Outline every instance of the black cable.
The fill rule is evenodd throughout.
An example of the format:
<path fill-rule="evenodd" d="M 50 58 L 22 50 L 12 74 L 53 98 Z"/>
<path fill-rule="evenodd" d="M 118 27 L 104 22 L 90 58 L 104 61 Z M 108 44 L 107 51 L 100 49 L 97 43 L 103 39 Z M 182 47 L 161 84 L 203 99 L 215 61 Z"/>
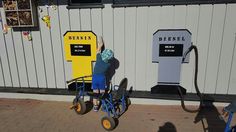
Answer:
<path fill-rule="evenodd" d="M 194 84 L 196 91 L 197 95 L 200 99 L 200 103 L 198 109 L 194 110 L 187 109 L 184 103 L 184 97 L 182 91 L 181 91 L 179 86 L 178 88 L 179 93 L 181 100 L 181 105 L 183 109 L 187 112 L 196 113 L 194 112 L 199 112 L 201 110 L 203 103 L 203 97 L 198 87 L 197 79 L 198 75 L 198 50 L 196 46 L 192 45 L 184 55 L 183 60 L 183 62 L 185 58 L 192 50 L 193 49 L 194 49 L 195 55 L 195 67 Z"/>

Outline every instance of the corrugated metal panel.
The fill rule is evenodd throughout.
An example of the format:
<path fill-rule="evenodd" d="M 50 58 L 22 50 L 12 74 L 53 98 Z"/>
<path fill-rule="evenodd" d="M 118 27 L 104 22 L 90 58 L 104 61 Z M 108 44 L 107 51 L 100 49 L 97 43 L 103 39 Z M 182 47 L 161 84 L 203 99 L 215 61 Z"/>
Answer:
<path fill-rule="evenodd" d="M 69 17 L 70 25 L 70 29 L 74 31 L 78 31 L 81 30 L 81 9 L 77 9 L 79 10 L 69 10 Z"/>
<path fill-rule="evenodd" d="M 4 57 L 7 57 L 8 65 L 7 69 L 5 69 L 10 71 L 10 73 L 9 74 L 11 78 L 11 82 L 13 87 L 20 87 L 19 78 L 19 72 L 16 59 L 15 42 L 13 39 L 13 32 L 14 31 L 10 30 L 9 29 L 8 34 L 4 35 L 3 39 L 4 41 L 4 43 L 2 45 L 5 45 L 5 48 L 7 56 Z M 1 8 L 2 19 L 5 20 L 5 16 L 3 12 L 3 8 Z M 4 46 L 3 47 L 4 50 Z"/>
<path fill-rule="evenodd" d="M 110 4 L 106 4 L 104 9 L 102 9 L 102 15 L 101 13 L 102 18 L 101 20 L 102 22 L 100 26 L 102 27 L 102 33 L 101 33 L 103 37 L 104 41 L 105 47 L 106 48 L 114 50 L 114 9 L 113 7 L 112 9 Z M 114 76 L 116 72 L 116 63 L 112 63 L 111 67 L 108 74 L 109 75 L 108 79 L 113 79 L 108 81 L 110 81 L 114 84 L 115 83 L 113 75 Z M 95 20 L 93 20 L 93 23 L 97 21 Z"/>
<path fill-rule="evenodd" d="M 100 36 L 104 36 L 102 35 L 103 31 L 103 29 L 102 18 L 103 20 L 102 15 L 102 9 L 91 9 L 90 14 L 91 12 L 90 16 L 91 14 L 91 26 L 90 30 L 91 30 L 98 36 L 96 37 Z"/>
<path fill-rule="evenodd" d="M 32 31 L 32 43 L 34 55 L 35 62 L 36 68 L 36 72 L 38 83 L 38 87 L 45 88 L 47 87 L 46 74 L 45 67 L 46 67 L 45 63 L 44 59 L 45 61 L 45 55 L 43 53 L 42 40 L 41 36 L 41 32 L 36 31 Z"/>
<path fill-rule="evenodd" d="M 25 38 L 22 40 L 23 44 L 23 48 L 25 52 L 26 65 L 27 69 L 28 79 L 29 83 L 29 87 L 38 87 L 38 77 L 36 71 L 35 60 L 35 56 L 33 48 L 34 48 L 32 42 L 27 40 L 27 38 Z"/>
<path fill-rule="evenodd" d="M 3 68 L 1 58 L 0 56 L 0 86 L 5 86 L 5 80 L 3 72 Z"/>
<path fill-rule="evenodd" d="M 68 62 L 65 60 L 64 49 L 64 43 L 63 36 L 65 32 L 71 30 L 70 21 L 70 15 L 68 9 L 66 9 L 66 5 L 65 5 L 67 2 L 67 0 L 62 0 L 60 1 L 62 5 L 61 4 L 58 8 L 58 14 L 59 18 L 58 22 L 60 23 L 60 33 L 61 43 L 60 41 L 62 56 L 63 62 L 65 75 L 64 76 L 65 80 L 67 81 L 72 79 L 72 63 Z M 66 85 L 65 86 L 66 88 Z"/>
<path fill-rule="evenodd" d="M 56 88 L 56 83 L 55 70 L 55 66 L 54 53 L 52 41 L 51 29 L 48 28 L 45 23 L 41 20 L 39 20 L 39 23 L 41 35 L 42 45 L 44 57 L 44 61 L 45 67 L 47 87 L 50 88 Z M 40 8 L 44 11 L 43 12 L 39 14 L 40 19 L 45 16 L 50 15 L 49 12 L 49 8 L 45 7 L 47 6 L 43 6 Z M 55 23 L 51 23 L 52 26 Z M 53 19 L 55 18 L 50 18 Z"/>
<path fill-rule="evenodd" d="M 114 25 L 115 27 L 114 22 L 114 8 L 111 8 L 111 5 L 105 5 L 105 7 L 106 8 L 102 9 L 102 25 L 100 25 L 102 28 L 102 32 L 103 38 L 105 42 L 106 48 L 113 49 L 114 49 Z"/>
<path fill-rule="evenodd" d="M 91 9 L 82 9 L 84 10 L 80 10 L 80 14 L 81 24 L 81 30 L 86 31 L 90 31 L 91 29 L 92 24 L 91 23 Z"/>
<path fill-rule="evenodd" d="M 223 33 L 225 24 L 226 6 L 227 5 L 221 4 L 223 5 L 214 5 L 213 8 L 213 12 L 211 28 L 210 39 L 208 47 L 207 58 L 207 63 L 205 81 L 205 93 L 215 93 L 216 85 L 219 60 L 220 55 L 221 45 L 223 37 Z"/>
<path fill-rule="evenodd" d="M 124 47 L 125 41 L 125 19 L 124 21 L 125 15 L 124 17 L 125 9 L 123 8 L 115 8 L 114 11 L 114 44 L 114 53 L 115 57 L 119 62 L 119 66 L 117 70 L 116 71 L 114 79 L 115 79 L 115 84 L 117 84 L 121 81 L 120 80 L 124 78 L 125 62 L 125 51 Z"/>
<path fill-rule="evenodd" d="M 157 84 L 157 72 L 158 64 L 151 62 L 152 34 L 159 29 L 170 28 L 187 28 L 192 34 L 192 42 L 199 48 L 199 77 L 198 79 L 200 90 L 206 93 L 231 94 L 236 94 L 236 80 L 236 57 L 235 53 L 236 25 L 236 15 L 235 17 L 236 8 L 236 4 L 198 5 L 163 6 L 141 7 L 112 8 L 110 4 L 106 4 L 104 9 L 76 9 L 70 10 L 66 9 L 66 0 L 59 1 L 57 11 L 42 5 L 43 12 L 39 14 L 39 22 L 40 30 L 30 32 L 34 41 L 31 42 L 24 38 L 21 31 L 15 31 L 9 30 L 9 34 L 0 33 L 1 59 L 0 82 L 0 86 L 29 87 L 60 88 L 66 88 L 65 81 L 72 78 L 71 62 L 66 62 L 64 57 L 63 40 L 63 34 L 69 30 L 91 30 L 99 36 L 103 36 L 106 48 L 113 49 L 115 53 L 115 57 L 119 62 L 119 69 L 114 69 L 118 64 L 117 62 L 110 74 L 113 75 L 113 83 L 118 84 L 122 78 L 127 77 L 129 80 L 129 86 L 133 86 L 134 90 L 139 90 L 150 91 L 151 87 Z M 194 59 L 194 54 L 191 54 L 190 64 L 183 64 L 181 78 L 181 84 L 189 92 L 195 92 L 193 82 L 195 64 Z M 48 29 L 45 24 L 41 19 L 44 15 L 50 15 L 52 28 Z M 2 16 L 4 9 L 0 8 Z M 2 24 L 0 29 L 2 32 Z"/>
<path fill-rule="evenodd" d="M 230 5 L 227 5 L 227 6 L 224 31 L 222 44 L 221 45 L 221 49 L 219 66 L 217 78 L 217 82 L 216 93 L 219 93 L 224 94 L 228 93 L 229 88 L 230 76 L 232 70 L 231 69 L 233 58 L 234 48 L 235 42 L 236 24 L 236 19 L 235 15 L 236 9 L 236 5 L 234 4 Z M 231 87 L 232 89 L 232 86 Z"/>
<path fill-rule="evenodd" d="M 20 31 L 15 31 L 17 32 L 13 32 L 13 39 L 15 43 L 16 54 L 16 58 L 17 64 L 19 70 L 19 74 L 20 86 L 23 87 L 29 87 L 29 70 L 28 68 L 32 65 L 29 63 L 27 63 L 26 55 L 30 55 L 31 54 L 27 54 L 28 52 L 26 54 L 26 49 L 27 51 L 29 50 L 25 47 L 28 47 L 32 44 L 27 43 L 27 46 L 24 42 L 23 39 L 27 39 L 22 37 L 22 32 Z M 33 77 L 32 75 L 33 79 L 35 77 L 35 73 Z M 36 78 L 34 81 L 36 82 Z M 32 61 L 31 63 L 33 64 Z"/>
<path fill-rule="evenodd" d="M 197 42 L 193 44 L 196 45 L 198 47 L 199 53 L 199 64 L 198 68 L 199 68 L 198 76 L 199 90 L 203 92 L 205 91 L 204 85 L 205 81 L 206 66 L 207 58 L 207 54 L 209 42 L 212 19 L 212 5 L 201 5 L 200 8 L 200 13 L 198 21 L 199 21 L 198 31 L 197 34 L 198 34 L 197 38 Z"/>
<path fill-rule="evenodd" d="M 146 76 L 147 69 L 147 65 L 146 61 L 147 57 L 147 36 L 148 18 L 148 7 L 141 7 L 137 9 L 136 28 L 136 33 L 135 54 L 135 65 L 136 73 L 135 84 L 136 82 L 135 89 L 138 90 L 149 90 L 151 89 L 146 86 L 146 80 L 147 74 Z"/>
<path fill-rule="evenodd" d="M 134 7 L 132 8 L 126 8 L 125 11 L 125 30 L 125 34 L 124 38 L 125 40 L 124 45 L 125 63 L 124 61 L 125 65 L 124 76 L 128 78 L 128 82 L 131 87 L 132 85 L 135 90 L 136 88 L 135 83 L 136 67 L 135 62 L 136 64 L 136 60 L 134 59 L 136 54 L 136 46 L 133 44 L 136 44 L 136 8 Z"/>
<path fill-rule="evenodd" d="M 4 21 L 3 19 L 2 22 L 0 24 L 0 31 L 2 31 L 0 34 L 0 52 L 2 65 L 3 71 L 2 70 L 4 78 L 5 82 L 5 84 L 4 82 L 5 86 L 9 86 L 9 87 L 13 86 L 12 83 L 12 77 L 10 72 L 9 59 L 8 54 L 6 48 L 6 44 L 5 35 L 3 34 L 3 24 Z M 3 14 L 3 11 L 1 7 L 0 10 L 1 11 L 0 13 L 1 17 Z M 2 19 L 4 18 L 2 16 Z"/>
<path fill-rule="evenodd" d="M 63 38 L 62 37 L 63 33 L 62 35 L 60 31 L 61 28 L 59 16 L 60 15 L 62 14 L 58 14 L 58 10 L 52 9 L 54 8 L 49 8 L 49 14 L 51 17 L 51 21 L 52 25 L 51 26 L 51 37 L 52 47 L 54 63 L 55 72 L 56 88 L 65 88 L 66 84 L 65 85 L 66 80 L 65 77 L 64 62 L 64 58 L 62 54 L 64 54 L 62 48 L 64 47 L 62 43 Z"/>
<path fill-rule="evenodd" d="M 236 94 L 236 87 L 235 89 L 236 85 L 236 67 L 235 69 L 236 65 L 236 55 L 235 51 L 236 43 L 236 33 L 235 35 L 234 42 L 233 59 L 231 66 L 230 73 L 230 78 L 228 92 L 226 93 L 232 94 Z"/>

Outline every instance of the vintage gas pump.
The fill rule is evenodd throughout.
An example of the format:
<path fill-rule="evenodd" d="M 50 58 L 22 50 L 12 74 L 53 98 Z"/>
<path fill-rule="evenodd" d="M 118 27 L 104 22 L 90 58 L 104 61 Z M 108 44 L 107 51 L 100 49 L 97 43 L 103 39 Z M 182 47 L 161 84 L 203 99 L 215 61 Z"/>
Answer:
<path fill-rule="evenodd" d="M 93 67 L 93 62 L 97 61 L 96 60 L 96 54 L 97 40 L 97 36 L 91 31 L 69 31 L 64 34 L 64 41 L 65 57 L 68 62 L 72 62 L 72 67 L 73 77 L 74 79 L 79 77 L 92 75 Z M 86 77 L 84 81 L 87 83 L 91 83 L 92 79 L 92 77 Z"/>
<path fill-rule="evenodd" d="M 152 62 L 155 63 L 159 63 L 158 68 L 158 81 L 157 85 L 151 88 L 151 93 L 154 94 L 179 94 L 181 98 L 181 103 L 184 109 L 185 110 L 189 112 L 195 112 L 199 111 L 200 107 L 199 108 L 198 110 L 189 110 L 185 108 L 183 98 L 186 93 L 186 89 L 185 89 L 181 86 L 180 85 L 180 81 L 181 67 L 182 63 L 188 63 L 191 50 L 194 49 L 195 53 L 195 58 L 196 62 L 194 83 L 196 88 L 197 94 L 200 98 L 200 105 L 201 107 L 202 101 L 202 97 L 197 85 L 198 58 L 198 54 L 196 46 L 192 45 L 191 38 L 191 32 L 186 29 L 161 29 L 154 33 L 153 37 Z"/>

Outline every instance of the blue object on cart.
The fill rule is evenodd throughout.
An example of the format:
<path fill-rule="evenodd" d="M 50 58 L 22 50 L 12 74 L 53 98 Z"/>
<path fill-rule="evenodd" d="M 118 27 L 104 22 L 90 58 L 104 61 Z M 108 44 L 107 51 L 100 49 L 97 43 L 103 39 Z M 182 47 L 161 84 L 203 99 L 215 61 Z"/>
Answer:
<path fill-rule="evenodd" d="M 231 122 L 233 117 L 234 112 L 236 112 L 236 101 L 233 101 L 233 102 L 229 104 L 229 105 L 224 108 L 224 111 L 229 113 L 229 115 L 226 125 L 224 132 L 236 132 L 235 128 L 231 128 L 230 124 L 231 126 Z"/>

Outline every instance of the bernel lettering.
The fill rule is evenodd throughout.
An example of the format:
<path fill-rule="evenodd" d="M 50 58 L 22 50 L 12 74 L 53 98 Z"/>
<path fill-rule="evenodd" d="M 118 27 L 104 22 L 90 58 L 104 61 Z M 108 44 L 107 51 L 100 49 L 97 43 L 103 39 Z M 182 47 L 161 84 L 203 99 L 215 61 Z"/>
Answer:
<path fill-rule="evenodd" d="M 91 36 L 68 36 L 69 40 L 91 40 Z"/>

